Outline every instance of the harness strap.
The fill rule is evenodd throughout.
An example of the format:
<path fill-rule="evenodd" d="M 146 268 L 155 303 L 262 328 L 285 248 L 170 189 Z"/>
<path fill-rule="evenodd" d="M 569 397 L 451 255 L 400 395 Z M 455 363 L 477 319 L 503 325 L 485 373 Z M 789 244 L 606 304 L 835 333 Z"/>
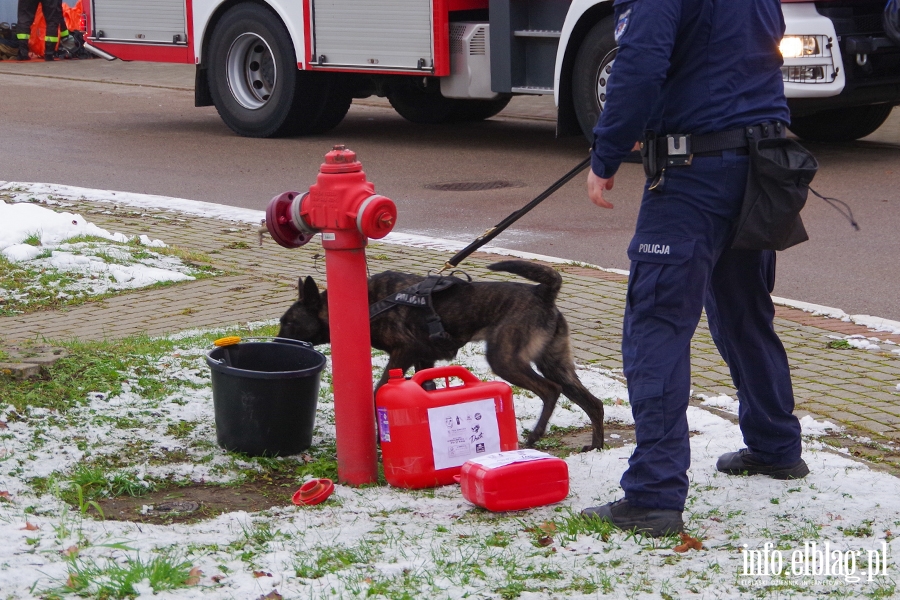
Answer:
<path fill-rule="evenodd" d="M 430 338 L 445 339 L 449 337 L 443 328 L 441 319 L 434 309 L 432 301 L 432 294 L 446 289 L 464 281 L 455 277 L 429 276 L 420 282 L 397 292 L 370 305 L 369 314 L 370 320 L 383 313 L 399 305 L 421 308 L 427 311 L 425 319 Z"/>

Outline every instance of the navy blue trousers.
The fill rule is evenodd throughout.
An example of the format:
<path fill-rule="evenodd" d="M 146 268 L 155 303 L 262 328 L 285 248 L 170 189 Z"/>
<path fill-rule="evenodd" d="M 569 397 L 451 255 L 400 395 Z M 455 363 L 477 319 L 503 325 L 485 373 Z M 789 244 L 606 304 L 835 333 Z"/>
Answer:
<path fill-rule="evenodd" d="M 637 447 L 620 482 L 631 505 L 653 508 L 683 510 L 689 484 L 686 472 L 690 464 L 689 430 L 686 415 L 690 392 L 690 342 L 705 305 L 713 339 L 729 367 L 740 401 L 739 422 L 747 447 L 769 464 L 793 463 L 800 458 L 800 425 L 793 413 L 794 401 L 786 352 L 773 327 L 774 308 L 770 295 L 774 282 L 774 252 L 729 249 L 731 228 L 739 214 L 748 171 L 748 158 L 727 150 L 722 157 L 695 157 L 692 166 L 668 169 L 660 191 L 645 190 L 634 235 L 628 251 L 631 264 L 623 331 L 623 361 L 635 423 Z"/>

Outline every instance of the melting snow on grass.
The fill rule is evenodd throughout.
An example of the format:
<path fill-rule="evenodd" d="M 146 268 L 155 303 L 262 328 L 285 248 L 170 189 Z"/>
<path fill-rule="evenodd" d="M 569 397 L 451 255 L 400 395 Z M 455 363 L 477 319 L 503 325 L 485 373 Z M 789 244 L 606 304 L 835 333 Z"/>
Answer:
<path fill-rule="evenodd" d="M 154 240 L 145 235 L 130 238 L 120 233 L 111 233 L 85 220 L 81 215 L 56 211 L 26 202 L 10 204 L 0 201 L 0 254 L 5 265 L 0 264 L 3 284 L 0 288 L 0 310 L 13 311 L 34 304 L 64 304 L 75 299 L 106 294 L 121 290 L 139 288 L 162 282 L 193 280 L 198 270 L 183 263 L 178 257 L 165 254 L 166 244 L 160 240 Z"/>
<path fill-rule="evenodd" d="M 737 426 L 700 408 L 689 408 L 692 457 L 690 495 L 685 513 L 688 531 L 703 542 L 703 549 L 675 552 L 676 539 L 651 540 L 580 519 L 579 509 L 621 497 L 618 482 L 633 446 L 569 455 L 571 494 L 561 504 L 510 514 L 491 514 L 465 502 L 456 486 L 414 491 L 378 486 L 356 489 L 339 485 L 331 499 L 316 507 L 283 506 L 253 514 L 234 512 L 192 524 L 154 525 L 95 520 L 85 513 L 89 505 L 69 484 L 96 469 L 112 488 L 140 495 L 141 488 L 175 483 L 233 481 L 275 463 L 225 453 L 216 447 L 212 398 L 204 356 L 213 335 L 182 335 L 161 355 L 137 357 L 122 389 L 87 393 L 81 404 L 67 411 L 0 408 L 0 557 L 0 589 L 4 598 L 29 598 L 76 589 L 91 597 L 151 596 L 155 590 L 163 598 L 339 598 L 362 597 L 415 598 L 702 598 L 775 597 L 820 598 L 825 591 L 838 597 L 891 596 L 895 589 L 897 543 L 892 534 L 900 525 L 900 480 L 830 452 L 812 438 L 804 440 L 804 455 L 812 473 L 801 481 L 778 481 L 765 477 L 731 477 L 714 471 L 717 456 L 743 446 Z M 592 393 L 604 399 L 610 417 L 628 422 L 626 388 L 608 372 L 582 368 L 578 373 Z M 330 365 L 323 375 L 312 455 L 331 454 L 334 433 Z M 792 557 L 828 545 L 846 559 L 824 575 L 791 576 Z M 782 555 L 782 575 L 745 575 L 746 550 Z M 491 377 L 479 345 L 465 347 L 458 361 L 482 378 Z M 539 412 L 540 401 L 518 392 L 515 401 L 521 427 L 530 427 Z M 562 402 L 552 421 L 558 427 L 584 426 L 588 421 L 578 409 Z M 887 575 L 880 574 L 877 562 L 887 550 Z M 274 462 L 302 465 L 304 460 L 289 456 Z M 377 356 L 373 376 L 379 376 L 384 357 Z"/>

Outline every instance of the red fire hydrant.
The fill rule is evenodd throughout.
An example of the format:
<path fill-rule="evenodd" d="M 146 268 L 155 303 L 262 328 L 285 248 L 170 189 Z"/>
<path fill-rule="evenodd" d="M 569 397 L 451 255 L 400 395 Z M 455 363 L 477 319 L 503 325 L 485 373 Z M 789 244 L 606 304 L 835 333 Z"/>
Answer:
<path fill-rule="evenodd" d="M 272 199 L 266 210 L 266 226 L 273 239 L 284 247 L 295 248 L 305 244 L 317 233 L 321 233 L 326 258 L 329 322 L 332 352 L 334 403 L 339 481 L 353 486 L 377 481 L 377 465 L 365 248 L 368 238 L 381 239 L 391 231 L 396 221 L 396 207 L 391 200 L 375 193 L 373 184 L 367 180 L 355 153 L 338 144 L 326 155 L 315 184 L 311 186 L 308 193 L 286 192 Z"/>

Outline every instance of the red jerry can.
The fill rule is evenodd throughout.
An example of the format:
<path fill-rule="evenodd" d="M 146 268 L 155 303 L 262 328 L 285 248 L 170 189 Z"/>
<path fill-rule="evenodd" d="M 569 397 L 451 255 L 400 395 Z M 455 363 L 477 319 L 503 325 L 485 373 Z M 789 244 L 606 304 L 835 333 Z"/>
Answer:
<path fill-rule="evenodd" d="M 503 452 L 469 460 L 463 465 L 459 479 L 463 497 L 470 502 L 494 512 L 522 510 L 555 503 L 564 500 L 569 492 L 568 466 L 565 461 L 546 453 L 535 450 L 526 449 L 512 452 Z"/>
<path fill-rule="evenodd" d="M 418 371 L 411 379 L 405 379 L 401 370 L 391 370 L 389 381 L 378 390 L 376 406 L 385 476 L 390 485 L 414 489 L 451 484 L 465 462 L 470 459 L 519 447 L 511 387 L 501 381 L 483 382 L 462 366 L 445 366 Z M 437 378 L 446 379 L 447 387 L 434 390 L 424 390 L 423 384 Z M 450 386 L 450 377 L 463 381 L 462 385 Z"/>

